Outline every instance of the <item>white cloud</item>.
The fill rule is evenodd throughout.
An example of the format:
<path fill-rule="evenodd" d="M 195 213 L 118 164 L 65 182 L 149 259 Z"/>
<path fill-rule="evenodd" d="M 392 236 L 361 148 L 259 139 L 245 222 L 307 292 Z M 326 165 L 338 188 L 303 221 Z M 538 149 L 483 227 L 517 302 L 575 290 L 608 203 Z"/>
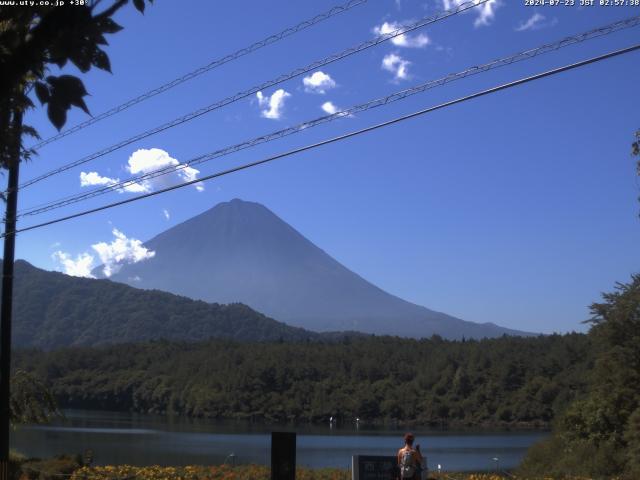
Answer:
<path fill-rule="evenodd" d="M 495 17 L 495 12 L 502 4 L 500 0 L 488 0 L 487 2 L 467 11 L 477 11 L 478 15 L 474 22 L 474 27 L 489 26 Z M 444 10 L 448 10 L 460 6 L 468 0 L 442 0 Z M 480 0 L 473 0 L 476 5 L 480 4 Z"/>
<path fill-rule="evenodd" d="M 416 35 L 402 34 L 392 38 L 391 39 L 392 44 L 399 47 L 412 48 L 422 48 L 429 44 L 430 40 L 427 35 L 421 33 Z M 395 31 L 402 27 L 398 22 L 384 22 L 382 25 L 374 27 L 373 32 L 377 35 L 384 35 Z"/>
<path fill-rule="evenodd" d="M 63 270 L 67 275 L 81 277 L 94 278 L 91 272 L 93 265 L 94 257 L 88 253 L 82 253 L 78 255 L 75 260 L 67 253 L 61 251 L 57 251 L 52 254 L 52 259 L 60 263 Z"/>
<path fill-rule="evenodd" d="M 140 240 L 127 238 L 125 234 L 114 228 L 112 232 L 115 238 L 111 243 L 102 242 L 92 245 L 92 249 L 97 253 L 103 265 L 103 273 L 107 278 L 118 272 L 124 264 L 133 264 L 155 257 L 155 252 L 150 250 L 143 246 Z"/>
<path fill-rule="evenodd" d="M 311 75 L 303 78 L 303 83 L 305 87 L 305 91 L 311 93 L 325 94 L 327 90 L 334 88 L 336 86 L 336 82 L 332 79 L 330 75 L 325 73 L 321 71 L 316 71 Z"/>
<path fill-rule="evenodd" d="M 140 149 L 134 152 L 129 158 L 126 170 L 133 175 L 144 175 L 153 171 L 167 167 L 177 167 L 180 163 L 177 159 L 173 158 L 164 150 L 157 148 L 150 149 Z M 199 170 L 186 166 L 182 166 L 169 173 L 152 178 L 147 178 L 137 183 L 130 183 L 124 186 L 124 190 L 129 191 L 148 192 L 167 187 L 180 182 L 190 182 L 196 180 Z M 196 190 L 203 191 L 205 186 L 201 183 L 195 183 Z"/>
<path fill-rule="evenodd" d="M 147 178 L 140 181 L 126 181 L 120 186 L 113 188 L 120 193 L 146 193 L 182 182 L 196 181 L 199 170 L 186 166 L 174 169 L 169 168 L 165 174 Z M 170 157 L 166 151 L 156 148 L 150 149 L 140 149 L 136 151 L 129 157 L 126 169 L 131 175 L 144 175 L 168 167 L 176 167 L 181 163 L 174 158 Z M 80 187 L 95 186 L 107 186 L 121 183 L 120 179 L 102 176 L 96 172 L 80 172 Z M 194 187 L 199 191 L 204 191 L 204 185 L 198 181 Z"/>
<path fill-rule="evenodd" d="M 480 9 L 479 14 L 474 23 L 474 27 L 487 26 L 491 24 L 495 17 L 495 13 L 496 9 L 500 6 L 498 0 L 490 0 L 486 3 L 481 5 L 479 8 Z"/>
<path fill-rule="evenodd" d="M 353 115 L 346 112 L 340 111 L 343 110 L 332 102 L 328 101 L 322 104 L 321 107 L 322 110 L 329 115 L 338 114 L 337 117 L 353 117 Z"/>
<path fill-rule="evenodd" d="M 80 181 L 81 187 L 94 186 L 104 186 L 115 185 L 121 181 L 117 178 L 112 178 L 100 176 L 97 172 L 80 172 Z M 127 192 L 134 193 L 146 192 L 147 190 L 141 185 L 135 182 L 131 182 L 115 189 L 115 190 L 121 193 Z"/>
<path fill-rule="evenodd" d="M 554 17 L 551 21 L 545 21 L 548 19 L 543 15 L 536 12 L 530 18 L 525 21 L 521 22 L 514 30 L 520 32 L 530 30 L 538 30 L 543 28 L 555 26 L 558 22 L 558 19 Z"/>
<path fill-rule="evenodd" d="M 119 271 L 124 264 L 128 264 L 137 263 L 155 256 L 155 252 L 151 251 L 142 245 L 141 241 L 133 238 L 129 239 L 121 232 L 115 228 L 111 231 L 116 238 L 110 243 L 102 242 L 92 245 L 92 249 L 97 253 L 103 265 L 103 273 L 108 277 Z M 52 259 L 60 263 L 65 274 L 74 276 L 91 278 L 95 278 L 92 274 L 93 266 L 95 258 L 92 254 L 85 252 L 77 255 L 74 260 L 67 252 L 57 251 L 52 254 Z"/>
<path fill-rule="evenodd" d="M 382 68 L 394 74 L 396 80 L 403 80 L 408 78 L 408 67 L 411 63 L 398 55 L 394 53 L 392 53 L 385 56 L 382 61 Z"/>
<path fill-rule="evenodd" d="M 262 108 L 261 113 L 262 117 L 270 119 L 280 119 L 283 111 L 285 99 L 291 96 L 291 94 L 282 89 L 278 89 L 270 96 L 264 96 L 260 90 L 256 95 L 260 107 Z"/>
<path fill-rule="evenodd" d="M 168 210 L 167 209 L 163 209 L 163 215 L 165 216 L 166 220 L 169 220 L 170 218 L 170 214 Z"/>
<path fill-rule="evenodd" d="M 123 186 L 116 189 L 119 193 L 126 193 L 124 192 L 133 193 L 146 193 L 152 190 L 152 189 L 147 182 L 138 183 L 134 181 L 130 181 L 123 184 Z"/>
<path fill-rule="evenodd" d="M 330 115 L 334 114 L 339 110 L 331 101 L 327 101 L 321 105 L 322 110 L 326 113 Z"/>
<path fill-rule="evenodd" d="M 547 18 L 541 14 L 536 12 L 525 22 L 521 22 L 519 26 L 514 30 L 519 31 L 524 31 L 532 29 L 536 29 L 539 28 L 541 22 L 542 22 Z"/>
<path fill-rule="evenodd" d="M 81 187 L 101 185 L 111 185 L 119 182 L 119 180 L 107 177 L 100 176 L 97 172 L 84 172 L 84 171 L 80 173 L 80 179 Z"/>

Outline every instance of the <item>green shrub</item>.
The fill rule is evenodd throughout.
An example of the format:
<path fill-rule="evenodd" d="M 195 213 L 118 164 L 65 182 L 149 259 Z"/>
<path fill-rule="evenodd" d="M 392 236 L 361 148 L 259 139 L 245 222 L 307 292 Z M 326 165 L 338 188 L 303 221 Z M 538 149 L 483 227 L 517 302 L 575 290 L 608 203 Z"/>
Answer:
<path fill-rule="evenodd" d="M 37 459 L 32 459 L 25 461 L 21 464 L 20 471 L 22 476 L 20 478 L 24 480 L 59 480 L 65 476 L 69 476 L 75 471 L 82 467 L 82 459 L 78 456 L 61 455 L 50 459 L 41 460 Z"/>

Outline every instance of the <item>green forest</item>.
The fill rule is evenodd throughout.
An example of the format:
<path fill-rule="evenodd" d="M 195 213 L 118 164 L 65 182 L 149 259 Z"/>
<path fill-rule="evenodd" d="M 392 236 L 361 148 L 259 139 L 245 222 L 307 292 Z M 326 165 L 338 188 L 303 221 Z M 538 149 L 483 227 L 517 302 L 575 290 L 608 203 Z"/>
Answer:
<path fill-rule="evenodd" d="M 531 448 L 519 471 L 527 475 L 562 478 L 569 474 L 595 478 L 640 478 L 640 274 L 627 284 L 620 284 L 593 306 L 590 333 L 476 340 L 448 341 L 436 336 L 421 340 L 362 336 L 287 342 L 281 341 L 257 343 L 220 339 L 191 343 L 156 340 L 144 343 L 91 347 L 69 347 L 53 351 L 17 350 L 13 365 L 40 379 L 62 406 L 282 422 L 323 422 L 333 415 L 343 422 L 352 422 L 357 416 L 365 423 L 389 422 L 439 427 L 465 426 L 482 427 L 554 427 L 551 437 Z"/>
<path fill-rule="evenodd" d="M 343 422 L 387 423 L 438 427 L 468 427 L 553 428 L 553 435 L 530 450 L 520 469 L 525 475 L 563 477 L 570 474 L 594 478 L 640 478 L 640 275 L 621 285 L 593 306 L 590 333 L 453 341 L 436 337 L 418 340 L 350 334 L 316 334 L 284 325 L 241 305 L 211 305 L 156 291 L 141 291 L 106 281 L 89 282 L 39 270 L 21 261 L 16 264 L 16 343 L 23 347 L 15 352 L 13 364 L 24 395 L 11 399 L 14 419 L 48 418 L 55 410 L 50 393 L 60 406 L 170 414 L 212 418 L 276 422 L 326 422 L 331 415 Z M 65 301 L 44 300 L 53 292 Z M 128 337 L 137 343 L 118 344 Z M 161 340 L 177 333 L 178 340 Z"/>
<path fill-rule="evenodd" d="M 588 374 L 586 392 L 559 414 L 554 423 L 554 434 L 547 440 L 531 448 L 521 468 L 530 475 L 561 478 L 570 474 L 596 478 L 611 478 L 616 477 L 635 480 L 640 478 L 640 275 L 634 275 L 631 282 L 618 284 L 614 292 L 604 294 L 602 302 L 593 304 L 591 310 L 593 314 L 592 327 L 588 335 L 591 340 L 595 362 Z"/>
<path fill-rule="evenodd" d="M 446 341 L 438 338 L 415 340 L 386 337 L 354 337 L 332 342 L 312 341 L 293 343 L 242 343 L 225 340 L 214 340 L 193 344 L 162 341 L 92 348 L 68 348 L 50 352 L 28 350 L 15 353 L 15 364 L 43 379 L 63 407 L 75 407 L 180 414 L 200 417 L 307 422 L 324 422 L 332 415 L 347 423 L 358 417 L 365 422 L 396 422 L 443 426 L 452 425 L 486 426 L 507 425 L 548 426 L 554 417 L 585 390 L 586 375 L 593 365 L 591 341 L 586 334 L 528 338 L 508 337 L 478 341 Z"/>

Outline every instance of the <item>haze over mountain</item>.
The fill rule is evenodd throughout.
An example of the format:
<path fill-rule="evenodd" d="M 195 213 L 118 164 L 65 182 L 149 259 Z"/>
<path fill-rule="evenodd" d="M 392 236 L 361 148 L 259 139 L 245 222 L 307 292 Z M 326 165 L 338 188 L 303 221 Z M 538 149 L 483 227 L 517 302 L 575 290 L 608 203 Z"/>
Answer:
<path fill-rule="evenodd" d="M 225 202 L 162 233 L 145 243 L 146 247 L 155 252 L 154 257 L 139 263 L 126 265 L 109 278 L 138 288 L 162 290 L 209 302 L 227 303 L 240 302 L 287 324 L 319 332 L 352 330 L 366 333 L 421 337 L 437 334 L 447 338 L 475 338 L 499 336 L 503 334 L 522 335 L 526 333 L 500 327 L 491 323 L 480 324 L 466 321 L 416 305 L 385 292 L 342 265 L 261 204 L 236 199 Z M 102 270 L 99 266 L 93 273 L 98 277 Z"/>
<path fill-rule="evenodd" d="M 202 302 L 160 291 L 145 291 L 106 280 L 87 279 L 39 269 L 19 259 L 15 265 L 13 338 L 15 347 L 35 347 L 47 350 L 67 346 L 94 346 L 104 344 L 126 343 L 163 339 L 194 342 L 212 338 L 221 338 L 242 341 L 295 341 L 320 339 L 319 334 L 288 326 L 269 318 L 241 304 L 221 305 Z"/>

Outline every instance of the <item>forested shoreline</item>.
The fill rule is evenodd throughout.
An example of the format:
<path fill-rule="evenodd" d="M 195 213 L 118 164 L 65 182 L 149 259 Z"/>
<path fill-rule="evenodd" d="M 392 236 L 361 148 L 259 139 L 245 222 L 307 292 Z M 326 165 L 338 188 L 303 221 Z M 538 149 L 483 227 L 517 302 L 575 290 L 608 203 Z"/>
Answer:
<path fill-rule="evenodd" d="M 160 341 L 99 347 L 67 348 L 54 351 L 20 350 L 15 353 L 14 366 L 33 373 L 45 382 L 62 407 L 177 414 L 198 417 L 262 421 L 325 422 L 331 415 L 347 423 L 358 417 L 366 423 L 396 422 L 429 426 L 509 426 L 548 427 L 556 416 L 585 391 L 586 380 L 594 361 L 589 335 L 574 334 L 530 338 L 508 337 L 481 340 L 447 341 L 438 337 L 416 340 L 387 337 L 348 338 L 336 342 L 248 343 L 219 340 L 191 343 Z"/>

